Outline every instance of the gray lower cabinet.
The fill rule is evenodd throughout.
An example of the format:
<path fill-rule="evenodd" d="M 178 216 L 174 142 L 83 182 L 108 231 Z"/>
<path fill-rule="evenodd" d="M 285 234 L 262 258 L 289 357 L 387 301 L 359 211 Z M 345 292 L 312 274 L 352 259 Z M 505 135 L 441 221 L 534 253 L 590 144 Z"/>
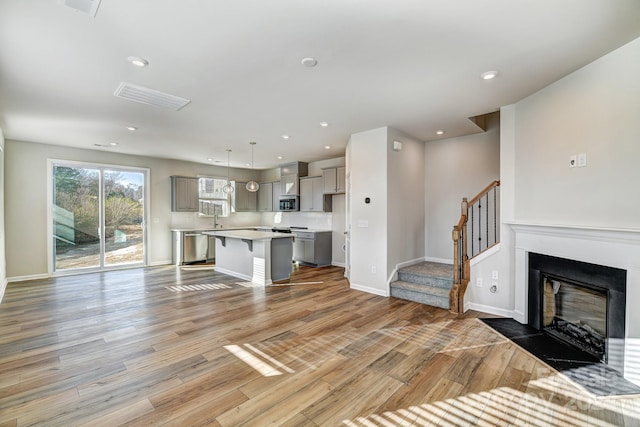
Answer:
<path fill-rule="evenodd" d="M 293 260 L 300 263 L 313 266 L 324 266 L 331 265 L 332 257 L 332 231 L 310 232 L 294 232 Z"/>
<path fill-rule="evenodd" d="M 199 179 L 193 177 L 171 176 L 171 210 L 174 212 L 199 212 L 199 189 L 198 187 Z"/>

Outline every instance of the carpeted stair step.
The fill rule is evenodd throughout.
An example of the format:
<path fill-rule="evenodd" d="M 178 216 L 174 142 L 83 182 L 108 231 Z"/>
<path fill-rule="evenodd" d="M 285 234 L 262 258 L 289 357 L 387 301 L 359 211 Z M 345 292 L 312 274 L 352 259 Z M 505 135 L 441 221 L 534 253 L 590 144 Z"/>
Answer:
<path fill-rule="evenodd" d="M 450 290 L 453 284 L 453 266 L 450 264 L 446 264 L 431 262 L 424 262 L 401 268 L 398 272 L 398 281 L 391 283 L 391 296 L 442 308 L 449 309 L 449 296 Z"/>
<path fill-rule="evenodd" d="M 449 295 L 450 289 L 428 285 L 412 283 L 403 281 L 396 281 L 391 283 L 391 296 L 441 308 L 449 309 Z"/>
<path fill-rule="evenodd" d="M 423 263 L 416 264 L 399 269 L 398 274 L 398 280 L 406 282 L 429 285 L 446 289 L 450 289 L 453 283 L 453 266 L 450 264 L 446 264 L 431 262 L 421 262 Z"/>

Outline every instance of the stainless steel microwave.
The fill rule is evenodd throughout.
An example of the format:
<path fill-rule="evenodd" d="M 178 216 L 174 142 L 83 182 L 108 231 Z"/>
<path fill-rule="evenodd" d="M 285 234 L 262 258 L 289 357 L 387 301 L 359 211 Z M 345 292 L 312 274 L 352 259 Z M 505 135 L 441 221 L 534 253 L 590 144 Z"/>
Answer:
<path fill-rule="evenodd" d="M 299 196 L 282 196 L 279 200 L 279 211 L 299 211 L 300 208 L 299 203 Z"/>

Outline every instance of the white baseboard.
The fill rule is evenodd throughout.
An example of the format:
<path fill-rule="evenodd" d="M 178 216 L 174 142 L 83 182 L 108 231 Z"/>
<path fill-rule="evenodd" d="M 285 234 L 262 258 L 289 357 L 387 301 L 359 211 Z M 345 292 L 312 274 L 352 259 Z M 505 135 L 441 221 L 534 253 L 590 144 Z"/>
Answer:
<path fill-rule="evenodd" d="M 46 274 L 40 274 L 21 276 L 8 277 L 6 280 L 11 283 L 16 282 L 44 279 L 52 277 L 50 275 L 45 273 Z"/>
<path fill-rule="evenodd" d="M 401 268 L 416 264 L 423 262 L 427 260 L 425 257 L 421 257 L 415 259 L 402 262 L 397 264 L 396 266 L 396 270 L 400 269 Z"/>
<path fill-rule="evenodd" d="M 148 264 L 148 266 L 159 266 L 170 265 L 172 264 L 172 260 L 163 260 L 159 261 L 156 261 Z"/>
<path fill-rule="evenodd" d="M 514 310 L 506 310 L 501 308 L 489 306 L 473 303 L 465 303 L 464 309 L 465 313 L 468 310 L 472 310 L 494 315 L 500 316 L 508 318 L 513 318 L 514 314 Z"/>
<path fill-rule="evenodd" d="M 1 286 L 0 287 L 0 304 L 2 300 L 7 286 L 8 284 L 8 280 L 5 278 L 3 281 Z"/>
<path fill-rule="evenodd" d="M 252 278 L 251 276 L 221 268 L 220 268 L 216 266 L 215 271 L 245 280 L 245 281 L 252 282 Z"/>
<path fill-rule="evenodd" d="M 388 291 L 382 290 L 377 288 L 373 288 L 368 286 L 358 285 L 359 284 L 350 283 L 350 288 L 356 290 L 373 294 L 385 297 L 388 297 L 389 295 Z"/>
<path fill-rule="evenodd" d="M 453 264 L 453 259 L 449 259 L 430 257 L 425 257 L 425 261 L 432 262 L 440 263 L 445 264 Z"/>
<path fill-rule="evenodd" d="M 332 261 L 331 265 L 334 266 L 345 268 L 346 266 L 347 265 L 343 262 Z"/>

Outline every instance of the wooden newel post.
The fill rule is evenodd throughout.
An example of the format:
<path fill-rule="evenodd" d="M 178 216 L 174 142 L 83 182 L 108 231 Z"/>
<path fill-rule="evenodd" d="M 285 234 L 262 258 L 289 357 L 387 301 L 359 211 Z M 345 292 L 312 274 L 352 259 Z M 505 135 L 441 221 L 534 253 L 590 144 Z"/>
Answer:
<path fill-rule="evenodd" d="M 465 196 L 462 200 L 461 205 L 461 215 L 467 216 L 468 210 L 468 200 Z"/>
<path fill-rule="evenodd" d="M 460 233 L 458 226 L 457 225 L 453 227 L 452 235 L 453 243 L 453 247 L 454 255 L 453 253 L 454 267 L 454 282 L 453 280 L 454 285 L 460 283 L 459 253 L 459 249 Z"/>

